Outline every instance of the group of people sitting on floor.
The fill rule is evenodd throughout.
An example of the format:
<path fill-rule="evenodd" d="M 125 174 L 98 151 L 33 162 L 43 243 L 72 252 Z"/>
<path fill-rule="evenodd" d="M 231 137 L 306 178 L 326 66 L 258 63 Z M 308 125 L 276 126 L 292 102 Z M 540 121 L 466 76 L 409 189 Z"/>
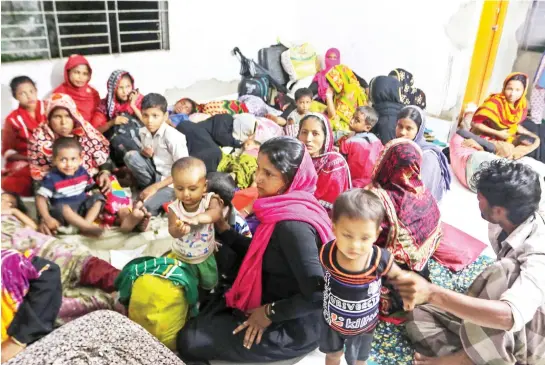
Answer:
<path fill-rule="evenodd" d="M 170 111 L 165 97 L 155 93 L 141 95 L 128 71 L 114 71 L 108 80 L 105 100 L 89 84 L 93 71 L 84 56 L 70 56 L 65 69 L 65 80 L 43 104 L 38 98 L 35 84 L 27 75 L 13 78 L 10 89 L 20 104 L 5 120 L 1 151 L 6 161 L 2 175 L 2 360 L 22 365 L 49 352 L 70 362 L 65 346 L 79 348 L 93 339 L 75 336 L 56 346 L 54 338 L 61 328 L 26 350 L 27 346 L 78 315 L 74 304 L 65 301 L 74 287 L 83 286 L 102 291 L 108 299 L 103 309 L 116 309 L 114 291 L 133 318 L 189 364 L 221 359 L 237 363 L 273 361 L 300 357 L 319 347 L 326 355 L 326 364 L 339 364 L 343 353 L 349 364 L 365 364 L 369 357 L 375 325 L 405 310 L 411 311 L 406 327 L 416 347 L 415 364 L 534 363 L 545 355 L 542 338 L 545 308 L 544 249 L 539 245 L 545 234 L 545 222 L 538 211 L 541 195 L 540 176 L 525 164 L 511 161 L 530 155 L 540 146 L 539 136 L 526 126 L 528 77 L 519 73 L 508 76 L 501 93 L 492 95 L 472 114 L 469 131 L 462 122 L 447 152 L 426 140 L 425 93 L 414 87 L 412 74 L 400 68 L 367 83 L 341 62 L 338 49 L 326 52 L 326 67 L 318 73 L 310 87 L 297 90 L 293 100 L 285 96 L 274 107 L 254 96 L 200 104 L 183 97 Z M 476 191 L 483 218 L 491 223 L 491 242 L 499 260 L 478 277 L 466 297 L 430 284 L 429 260 L 433 258 L 446 267 L 468 266 L 482 250 L 457 261 L 468 248 L 461 242 L 446 241 L 438 204 L 452 185 L 449 158 L 456 177 Z M 142 257 L 128 263 L 121 271 L 56 239 L 73 227 L 83 234 L 99 237 L 108 226 L 119 226 L 124 233 L 147 230 L 151 217 L 166 213 L 172 246 L 163 257 Z M 154 313 L 144 313 L 133 304 L 161 295 L 164 281 L 172 284 L 169 300 L 184 305 L 183 319 L 152 325 Z M 148 357 L 159 363 L 178 363 L 159 344 L 142 335 L 140 347 L 130 357 Z M 120 324 L 113 331 L 125 333 L 132 325 L 105 312 L 83 317 L 75 328 L 85 328 L 102 316 Z M 29 216 L 19 196 L 35 196 L 39 224 Z M 488 148 L 496 158 L 484 165 L 474 156 Z M 145 277 L 150 278 L 145 294 L 136 290 Z M 117 336 L 103 331 L 101 339 L 106 344 Z"/>

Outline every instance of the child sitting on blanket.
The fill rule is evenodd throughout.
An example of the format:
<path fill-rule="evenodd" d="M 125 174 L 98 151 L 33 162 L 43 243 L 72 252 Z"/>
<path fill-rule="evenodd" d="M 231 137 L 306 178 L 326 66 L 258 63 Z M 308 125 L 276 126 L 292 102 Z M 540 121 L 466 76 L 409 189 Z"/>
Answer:
<path fill-rule="evenodd" d="M 38 212 L 51 232 L 55 234 L 60 226 L 73 225 L 83 233 L 93 236 L 99 236 L 103 233 L 103 229 L 93 223 L 99 216 L 104 205 L 105 199 L 101 192 L 86 194 L 96 185 L 82 165 L 82 154 L 83 150 L 77 139 L 69 137 L 60 137 L 52 145 L 52 163 L 54 167 L 44 178 L 36 194 L 36 205 Z"/>
<path fill-rule="evenodd" d="M 379 303 L 382 277 L 395 278 L 403 272 L 395 262 L 388 250 L 374 245 L 381 231 L 381 226 L 385 213 L 382 202 L 374 193 L 361 189 L 354 189 L 343 193 L 336 200 L 333 207 L 333 229 L 336 239 L 321 247 L 320 258 L 325 274 L 323 313 L 325 322 L 323 327 L 319 344 L 320 351 L 326 353 L 326 364 L 339 364 L 343 353 L 349 365 L 366 364 L 371 348 L 374 330 L 379 320 Z"/>
<path fill-rule="evenodd" d="M 218 272 L 214 252 L 216 245 L 215 238 L 214 223 L 220 220 L 223 214 L 223 204 L 220 198 L 211 192 L 207 193 L 206 167 L 202 161 L 193 157 L 184 157 L 175 162 L 172 168 L 172 176 L 176 200 L 168 206 L 168 214 L 169 232 L 174 239 L 172 246 L 172 254 L 175 258 L 188 264 L 194 274 L 199 280 L 200 286 L 206 290 L 211 290 L 216 286 L 218 279 Z"/>
<path fill-rule="evenodd" d="M 372 107 L 366 106 L 358 108 L 355 113 L 349 124 L 350 132 L 339 131 L 335 133 L 336 142 L 339 148 L 339 152 L 345 156 L 348 164 L 351 175 L 353 187 L 365 187 L 370 183 L 374 167 L 384 147 L 379 138 L 369 131 L 374 127 L 378 121 L 378 114 Z"/>
<path fill-rule="evenodd" d="M 279 125 L 284 127 L 284 131 L 285 135 L 297 138 L 299 130 L 299 126 L 301 121 L 306 114 L 310 112 L 312 102 L 313 94 L 311 90 L 307 88 L 300 88 L 295 93 L 295 97 L 296 109 L 294 110 L 288 115 L 287 120 L 279 116 L 267 115 L 267 119 L 268 118 L 274 121 Z"/>

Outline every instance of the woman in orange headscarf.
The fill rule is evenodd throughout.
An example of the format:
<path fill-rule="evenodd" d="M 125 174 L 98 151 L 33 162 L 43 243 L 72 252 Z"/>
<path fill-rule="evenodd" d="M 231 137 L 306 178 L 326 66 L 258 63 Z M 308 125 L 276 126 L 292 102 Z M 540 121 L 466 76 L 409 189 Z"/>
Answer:
<path fill-rule="evenodd" d="M 505 79 L 502 92 L 490 95 L 477 110 L 474 115 L 472 121 L 472 132 L 499 144 L 506 142 L 517 146 L 510 157 L 516 159 L 528 154 L 534 150 L 539 146 L 539 137 L 520 125 L 527 119 L 527 104 L 526 95 L 528 87 L 528 76 L 523 73 L 517 72 L 511 74 Z"/>

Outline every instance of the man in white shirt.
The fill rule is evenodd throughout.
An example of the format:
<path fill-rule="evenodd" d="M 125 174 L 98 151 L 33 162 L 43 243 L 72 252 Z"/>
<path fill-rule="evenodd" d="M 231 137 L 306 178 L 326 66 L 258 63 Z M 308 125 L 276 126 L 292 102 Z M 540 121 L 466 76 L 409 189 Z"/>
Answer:
<path fill-rule="evenodd" d="M 144 202 L 144 207 L 153 215 L 159 214 L 163 204 L 174 200 L 174 192 L 172 185 L 171 167 L 180 158 L 189 156 L 185 135 L 168 125 L 167 101 L 161 94 L 151 93 L 142 98 L 142 121 L 146 127 L 140 129 L 140 136 L 143 147 L 143 151 L 129 151 L 124 158 L 125 164 L 131 171 L 141 191 L 139 198 Z"/>
<path fill-rule="evenodd" d="M 466 295 L 457 293 L 430 283 L 416 274 L 408 273 L 393 281 L 400 293 L 406 306 L 410 308 L 422 303 L 428 304 L 417 307 L 411 314 L 406 326 L 408 334 L 415 346 L 416 351 L 414 365 L 431 364 L 545 364 L 545 220 L 538 211 L 541 192 L 539 177 L 531 168 L 520 163 L 503 160 L 495 160 L 486 165 L 473 177 L 472 182 L 478 193 L 479 208 L 484 219 L 490 222 L 489 233 L 492 246 L 497 255 L 498 261 L 486 269 L 474 282 Z"/>

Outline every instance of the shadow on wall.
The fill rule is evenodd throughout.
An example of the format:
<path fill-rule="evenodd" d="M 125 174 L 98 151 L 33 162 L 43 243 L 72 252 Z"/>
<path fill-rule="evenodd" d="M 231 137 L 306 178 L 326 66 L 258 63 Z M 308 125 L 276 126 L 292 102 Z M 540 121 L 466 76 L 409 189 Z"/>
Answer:
<path fill-rule="evenodd" d="M 173 105 L 178 100 L 184 97 L 188 97 L 200 103 L 237 93 L 237 91 L 239 80 L 235 80 L 227 82 L 214 79 L 210 79 L 206 80 L 200 80 L 185 88 L 173 88 L 164 90 L 164 95 L 170 105 Z"/>

